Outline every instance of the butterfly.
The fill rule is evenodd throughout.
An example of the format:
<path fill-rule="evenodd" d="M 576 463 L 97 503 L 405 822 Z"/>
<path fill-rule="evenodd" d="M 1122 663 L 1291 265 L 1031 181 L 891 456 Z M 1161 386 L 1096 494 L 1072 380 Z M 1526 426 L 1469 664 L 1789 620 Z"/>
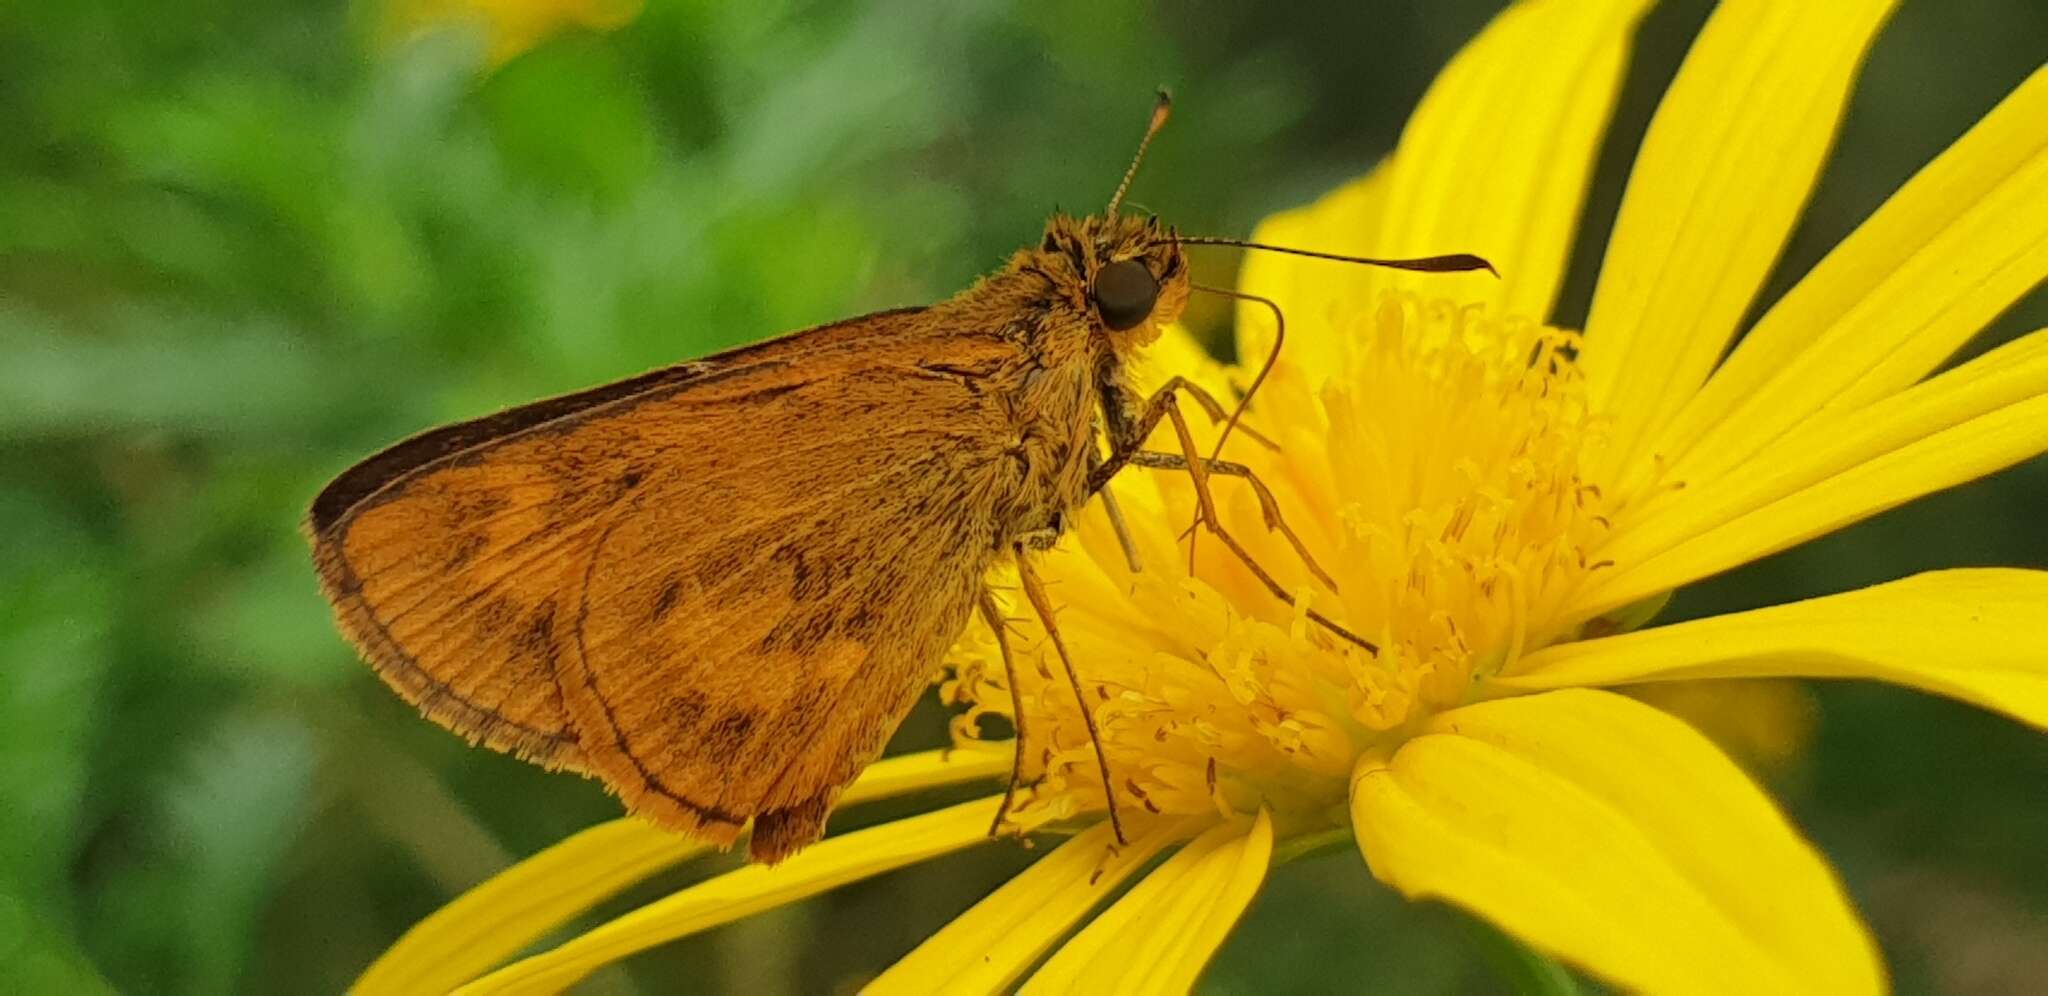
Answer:
<path fill-rule="evenodd" d="M 1221 420 L 1223 404 L 1179 378 L 1144 397 L 1129 382 L 1131 364 L 1181 313 L 1192 288 L 1184 246 L 1237 241 L 1184 238 L 1154 218 L 1119 214 L 1123 194 L 1169 106 L 1163 93 L 1131 167 L 1102 215 L 1050 218 L 1040 239 L 971 287 L 940 303 L 852 318 L 419 434 L 360 461 L 320 491 L 305 520 L 321 585 L 342 631 L 389 686 L 438 724 L 490 749 L 601 779 L 636 815 L 726 845 L 749 829 L 749 856 L 773 863 L 818 839 L 839 794 L 881 751 L 977 611 L 1002 640 L 1003 627 L 987 585 L 991 569 L 1010 563 L 1057 643 L 1050 602 L 1031 563 L 1120 469 L 1133 464 L 1185 471 L 1195 482 L 1210 531 L 1226 539 L 1207 497 L 1207 475 L 1249 472 L 1194 450 L 1178 401 L 1184 395 Z M 1303 253 L 1418 270 L 1491 269 L 1474 256 L 1373 260 Z M 1181 453 L 1144 448 L 1163 419 L 1176 427 Z M 1013 793 L 1024 774 L 1022 728 Z M 1253 384 L 1225 424 L 1234 427 Z"/>

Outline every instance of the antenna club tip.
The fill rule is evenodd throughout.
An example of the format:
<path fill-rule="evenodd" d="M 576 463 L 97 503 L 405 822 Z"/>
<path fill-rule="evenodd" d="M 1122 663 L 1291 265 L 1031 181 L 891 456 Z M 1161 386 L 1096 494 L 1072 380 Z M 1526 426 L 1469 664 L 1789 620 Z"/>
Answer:
<path fill-rule="evenodd" d="M 1161 86 L 1156 93 L 1155 106 L 1153 110 L 1151 127 L 1156 130 L 1166 119 L 1169 115 L 1172 107 L 1172 99 L 1168 90 Z"/>
<path fill-rule="evenodd" d="M 1470 271 L 1484 270 L 1497 279 L 1503 278 L 1500 272 L 1487 258 L 1478 255 L 1461 253 L 1441 258 L 1449 265 L 1447 269 Z"/>

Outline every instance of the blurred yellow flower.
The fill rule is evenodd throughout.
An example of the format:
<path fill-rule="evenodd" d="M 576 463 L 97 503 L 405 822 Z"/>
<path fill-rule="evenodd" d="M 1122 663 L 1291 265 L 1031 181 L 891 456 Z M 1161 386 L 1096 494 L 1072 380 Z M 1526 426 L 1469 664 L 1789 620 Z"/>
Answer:
<path fill-rule="evenodd" d="M 1023 708 L 1037 778 L 1003 817 L 1008 828 L 1075 833 L 874 980 L 868 991 L 1185 991 L 1280 859 L 1333 839 L 1353 839 L 1375 876 L 1407 895 L 1455 903 L 1598 978 L 1641 992 L 1880 992 L 1886 973 L 1870 936 L 1823 859 L 1740 769 L 1690 725 L 1605 687 L 1699 679 L 1870 678 L 1925 689 L 2048 727 L 2048 572 L 1952 570 L 1757 611 L 1636 629 L 1671 590 L 2048 450 L 2048 330 L 1935 374 L 1966 338 L 2048 274 L 2048 70 L 2038 72 L 1895 195 L 1735 342 L 1741 321 L 1808 199 L 1885 3 L 1723 3 L 1692 48 L 1637 156 L 1584 332 L 1547 326 L 1642 2 L 1518 3 L 1454 59 L 1416 111 L 1394 156 L 1364 179 L 1260 227 L 1260 242 L 1380 255 L 1478 251 L 1505 276 L 1391 274 L 1278 256 L 1247 259 L 1241 289 L 1280 301 L 1289 319 L 1287 349 L 1250 415 L 1279 451 L 1237 445 L 1338 584 L 1323 587 L 1263 525 L 1253 495 L 1225 478 L 1214 483 L 1226 523 L 1296 596 L 1376 644 L 1372 651 L 1333 638 L 1276 600 L 1212 540 L 1190 573 L 1181 535 L 1194 507 L 1183 477 L 1132 471 L 1115 482 L 1145 567 L 1131 572 L 1104 515 L 1092 510 L 1045 563 L 1133 841 L 1113 847 L 1092 745 L 1036 623 L 1015 622 L 1021 688 L 1006 688 L 990 635 L 971 631 L 957 650 L 942 692 L 964 708 L 956 752 L 879 763 L 848 796 L 853 801 L 1007 772 L 1009 745 L 977 741 L 978 717 Z M 551 991 L 636 950 L 985 839 L 994 796 L 826 840 L 775 869 L 751 867 L 690 887 L 543 953 L 479 974 L 599 898 L 696 848 L 625 820 L 591 830 L 515 868 L 422 923 L 363 977 L 363 992 L 471 983 L 465 992 Z M 1179 372 L 1221 391 L 1248 378 L 1172 334 L 1150 356 L 1152 379 Z M 1266 355 L 1272 319 L 1256 307 L 1240 314 L 1239 356 Z"/>
<path fill-rule="evenodd" d="M 612 30 L 631 22 L 642 10 L 642 0 L 387 0 L 382 34 L 386 43 L 401 43 L 430 32 L 452 29 L 474 30 L 484 41 L 487 64 L 496 67 L 531 49 L 552 36 L 571 29 Z"/>

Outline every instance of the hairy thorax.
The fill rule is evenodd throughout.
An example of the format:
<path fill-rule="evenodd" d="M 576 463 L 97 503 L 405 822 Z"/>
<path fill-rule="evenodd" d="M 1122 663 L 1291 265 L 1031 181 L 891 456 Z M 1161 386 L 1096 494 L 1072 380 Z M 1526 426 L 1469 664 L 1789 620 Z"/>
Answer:
<path fill-rule="evenodd" d="M 1004 268 L 941 305 L 951 326 L 997 328 L 1010 349 L 1002 362 L 990 369 L 982 387 L 998 397 L 1008 425 L 996 489 L 995 522 L 999 549 L 1018 543 L 1040 548 L 1052 545 L 1072 515 L 1089 499 L 1089 473 L 1099 460 L 1100 405 L 1128 406 L 1130 399 L 1123 396 L 1123 365 L 1180 314 L 1188 289 L 1185 262 L 1172 238 L 1150 219 L 1074 218 L 1052 218 L 1039 245 L 1015 253 Z M 1159 285 L 1159 300 L 1148 319 L 1122 331 L 1108 327 L 1097 312 L 1089 289 L 1104 266 L 1130 260 L 1142 262 Z"/>

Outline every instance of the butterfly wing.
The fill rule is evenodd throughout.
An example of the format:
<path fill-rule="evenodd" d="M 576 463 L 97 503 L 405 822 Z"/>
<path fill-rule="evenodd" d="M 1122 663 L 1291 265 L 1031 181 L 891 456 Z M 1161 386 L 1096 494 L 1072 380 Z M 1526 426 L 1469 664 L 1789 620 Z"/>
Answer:
<path fill-rule="evenodd" d="M 319 573 L 343 629 L 391 686 L 441 725 L 498 750 L 601 777 L 634 810 L 669 826 L 728 842 L 752 818 L 754 856 L 774 860 L 817 838 L 838 791 L 879 752 L 960 631 L 996 548 L 996 516 L 1014 471 L 1004 400 L 983 383 L 1015 355 L 999 336 L 933 335 L 913 311 L 869 316 L 425 434 L 364 461 L 322 492 L 309 518 Z"/>

